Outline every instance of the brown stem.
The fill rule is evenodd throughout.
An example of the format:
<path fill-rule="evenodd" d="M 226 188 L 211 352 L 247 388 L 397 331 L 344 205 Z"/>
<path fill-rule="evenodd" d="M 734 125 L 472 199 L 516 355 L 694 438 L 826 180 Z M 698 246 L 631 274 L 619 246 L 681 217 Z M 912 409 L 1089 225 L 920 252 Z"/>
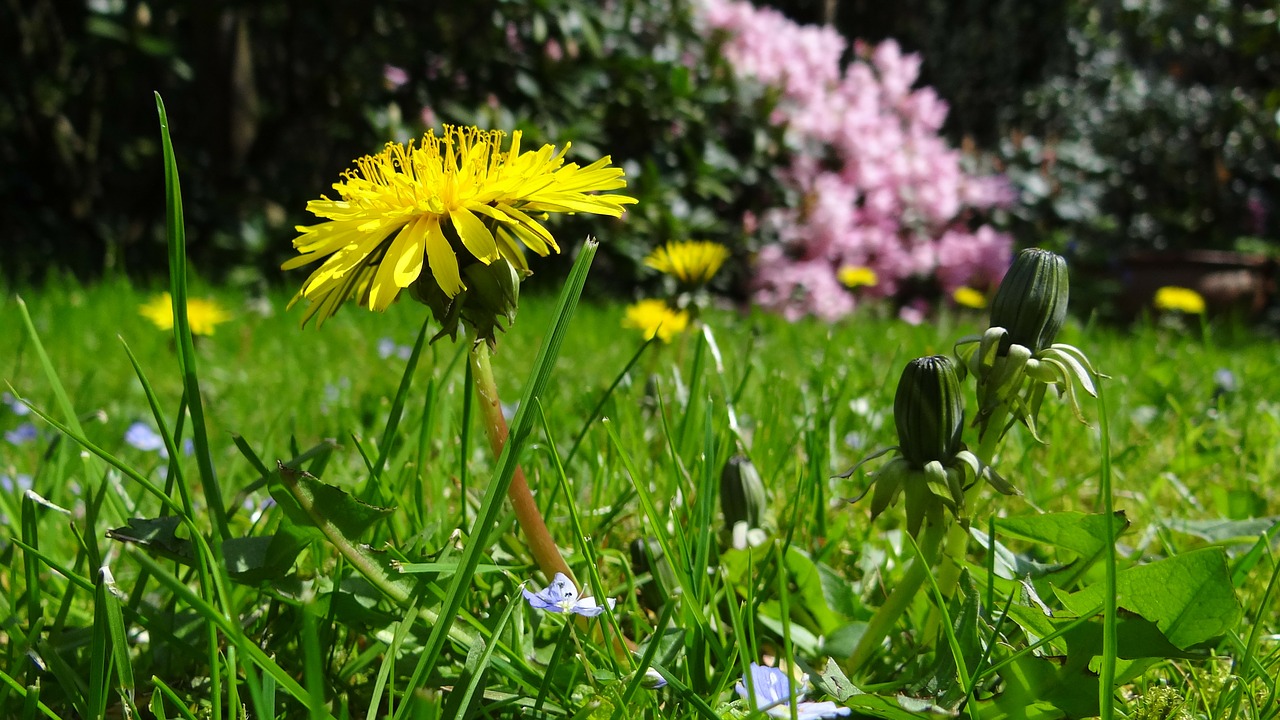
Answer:
<path fill-rule="evenodd" d="M 518 523 L 525 536 L 526 542 L 539 567 L 549 580 L 557 573 L 562 573 L 577 583 L 550 534 L 532 495 L 521 468 L 517 464 L 508 492 Z M 490 348 L 484 340 L 473 343 L 470 355 L 473 377 L 486 432 L 495 457 L 500 455 L 506 442 L 509 431 L 502 409 L 490 361 Z"/>

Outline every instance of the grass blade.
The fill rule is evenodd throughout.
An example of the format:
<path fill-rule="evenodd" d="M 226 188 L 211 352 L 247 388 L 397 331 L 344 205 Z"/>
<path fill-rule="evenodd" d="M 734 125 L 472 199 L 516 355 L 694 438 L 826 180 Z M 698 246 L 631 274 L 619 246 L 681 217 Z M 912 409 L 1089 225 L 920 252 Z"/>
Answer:
<path fill-rule="evenodd" d="M 472 528 L 471 536 L 459 562 L 459 568 L 452 578 L 439 612 L 440 621 L 435 624 L 424 648 L 419 668 L 433 668 L 443 648 L 483 550 L 487 547 L 488 534 L 500 510 L 515 471 L 519 454 L 530 434 L 532 423 L 532 407 L 544 393 L 583 287 L 598 245 L 594 240 L 587 240 L 576 260 L 560 297 L 552 327 L 537 355 L 506 444 L 497 462 L 494 479 L 490 482 Z M 417 684 L 417 671 L 410 685 L 410 692 Z M 403 716 L 405 704 L 397 716 Z"/>

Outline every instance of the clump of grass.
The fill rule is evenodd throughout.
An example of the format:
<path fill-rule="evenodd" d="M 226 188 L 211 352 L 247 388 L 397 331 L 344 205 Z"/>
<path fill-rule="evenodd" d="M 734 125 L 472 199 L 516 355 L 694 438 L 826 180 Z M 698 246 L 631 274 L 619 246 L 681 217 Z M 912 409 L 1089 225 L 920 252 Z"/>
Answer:
<path fill-rule="evenodd" d="M 934 584 L 910 602 L 854 691 L 839 663 L 916 552 L 893 512 L 871 524 L 863 507 L 842 502 L 862 488 L 829 477 L 874 447 L 893 443 L 892 376 L 912 356 L 945 352 L 978 321 L 964 314 L 918 328 L 866 317 L 835 326 L 709 311 L 683 349 L 617 341 L 622 307 L 583 304 L 568 323 L 565 300 L 531 297 L 492 361 L 510 397 L 521 397 L 508 454 L 495 460 L 480 443 L 464 352 L 425 340 L 435 329 L 397 305 L 382 317 L 340 313 L 320 335 L 300 335 L 280 293 L 251 305 L 229 288 L 208 288 L 236 317 L 199 343 L 172 342 L 136 313 L 148 294 L 118 282 L 85 288 L 59 283 L 3 301 L 0 374 L 35 416 L 0 407 L 0 431 L 33 422 L 39 436 L 19 444 L 0 440 L 0 511 L 10 520 L 0 534 L 0 610 L 7 619 L 0 659 L 0 714 L 7 716 L 310 717 L 721 717 L 748 713 L 734 688 L 751 664 L 766 661 L 810 674 L 811 691 L 877 717 L 902 717 L 936 708 L 986 716 L 1096 714 L 1100 696 L 1079 691 L 1104 657 L 1116 662 L 1118 707 L 1132 716 L 1165 712 L 1155 678 L 1173 679 L 1188 709 L 1212 717 L 1269 718 L 1277 708 L 1276 522 L 1280 387 L 1268 343 L 1222 332 L 1211 345 L 1154 326 L 1131 333 L 1067 323 L 1061 334 L 1118 380 L 1106 388 L 1109 452 L 1064 407 L 1046 400 L 1040 420 L 1048 446 L 1011 434 L 1001 451 L 1001 469 L 1025 494 L 996 502 L 993 492 L 971 497 L 972 527 L 953 594 Z M 565 621 L 527 606 L 520 589 L 545 586 L 499 499 L 502 479 L 520 461 L 568 564 L 615 608 L 595 619 Z M 1138 623 L 1146 607 L 1135 576 L 1165 562 L 1220 571 L 1244 610 L 1200 642 L 1183 647 L 1176 622 Z M 735 548 L 720 537 L 721 469 L 745 452 L 766 490 L 762 544 Z M 1117 652 L 1103 653 L 1098 587 L 1107 576 L 1104 503 L 1109 493 L 1129 524 L 1114 547 L 1121 624 Z M 161 435 L 164 452 L 129 447 L 123 436 L 139 420 Z M 190 294 L 178 242 L 173 243 L 174 297 Z M 529 364 L 551 337 L 564 349 Z M 1213 377 L 1218 367 L 1233 373 L 1234 390 Z M 1109 455 L 1113 494 L 1103 486 Z"/>

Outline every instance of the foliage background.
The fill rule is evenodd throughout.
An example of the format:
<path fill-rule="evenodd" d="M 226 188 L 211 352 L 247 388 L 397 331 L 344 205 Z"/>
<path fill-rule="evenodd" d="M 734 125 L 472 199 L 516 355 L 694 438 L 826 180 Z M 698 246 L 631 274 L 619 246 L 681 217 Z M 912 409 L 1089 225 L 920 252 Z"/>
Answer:
<path fill-rule="evenodd" d="M 352 158 L 445 121 L 523 128 L 530 142 L 573 142 L 584 158 L 606 151 L 627 168 L 642 202 L 606 245 L 598 267 L 621 290 L 637 280 L 637 259 L 658 241 L 695 234 L 731 244 L 739 261 L 721 289 L 740 287 L 752 248 L 736 218 L 778 197 L 771 171 L 787 161 L 767 118 L 772 100 L 756 88 L 738 87 L 692 19 L 688 0 L 479 0 L 467 3 L 224 2 L 91 0 L 82 4 L 39 0 L 0 8 L 0 41 L 12 57 L 0 67 L 7 100 L 0 104 L 0 201 L 8 224 L 0 240 L 1 274 L 10 281 L 39 279 L 55 267 L 86 278 L 109 274 L 153 275 L 163 270 L 161 184 L 151 91 L 167 97 L 182 165 L 193 259 L 204 274 L 238 283 L 274 281 L 307 200 L 325 191 Z M 1021 190 L 1021 202 L 1007 221 L 1021 243 L 1046 245 L 1104 269 L 1133 249 L 1275 247 L 1279 195 L 1278 68 L 1265 49 L 1280 46 L 1276 7 L 1265 3 L 1190 2 L 1141 3 L 1056 1 L 1030 6 L 1010 0 L 917 0 L 889 5 L 857 1 L 777 0 L 773 3 L 801 22 L 831 21 L 846 37 L 877 41 L 891 37 L 924 57 L 922 79 L 952 106 L 945 131 L 953 143 L 994 158 Z M 576 238 L 587 231 L 561 225 L 562 238 Z M 387 65 L 405 70 L 402 79 L 385 73 Z"/>

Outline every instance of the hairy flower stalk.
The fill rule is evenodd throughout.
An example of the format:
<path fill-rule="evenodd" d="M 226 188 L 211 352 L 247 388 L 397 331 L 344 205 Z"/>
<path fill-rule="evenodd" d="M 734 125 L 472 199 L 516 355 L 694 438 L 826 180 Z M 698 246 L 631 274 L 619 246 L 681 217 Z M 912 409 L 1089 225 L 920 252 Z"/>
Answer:
<path fill-rule="evenodd" d="M 512 134 L 508 145 L 502 132 L 446 125 L 441 136 L 429 131 L 418 144 L 389 143 L 381 152 L 359 158 L 333 187 L 339 199 L 322 198 L 308 203 L 307 210 L 326 222 L 300 227 L 294 245 L 300 254 L 283 265 L 285 270 L 320 262 L 292 301 L 308 301 L 303 324 L 314 317 L 320 325 L 349 300 L 375 311 L 383 311 L 407 289 L 410 296 L 428 307 L 443 329 L 432 339 L 455 338 L 464 327 L 471 343 L 470 360 L 485 427 L 493 452 L 499 455 L 509 435 L 489 357 L 499 332 L 514 321 L 518 307 L 520 280 L 531 272 L 524 254 L 526 249 L 543 256 L 560 249 L 543 222 L 550 213 L 588 213 L 619 217 L 634 198 L 606 192 L 626 188 L 623 172 L 607 156 L 585 166 L 565 161 L 569 146 L 523 150 L 520 131 Z M 561 574 L 572 577 L 537 508 L 522 471 L 518 467 L 507 493 L 532 554 L 548 578 Z"/>
<path fill-rule="evenodd" d="M 963 338 L 955 345 L 956 356 L 977 381 L 978 407 L 974 422 L 979 429 L 979 458 L 991 463 L 997 446 L 1013 422 L 1022 422 L 1038 441 L 1037 417 L 1047 390 L 1050 386 L 1066 398 L 1076 417 L 1084 422 L 1078 391 L 1097 396 L 1093 378 L 1098 375 L 1083 352 L 1072 345 L 1054 342 L 1066 316 L 1069 294 L 1069 278 L 1065 260 L 1052 252 L 1029 248 L 1020 253 L 1000 285 L 992 305 L 989 329 L 982 334 Z"/>

